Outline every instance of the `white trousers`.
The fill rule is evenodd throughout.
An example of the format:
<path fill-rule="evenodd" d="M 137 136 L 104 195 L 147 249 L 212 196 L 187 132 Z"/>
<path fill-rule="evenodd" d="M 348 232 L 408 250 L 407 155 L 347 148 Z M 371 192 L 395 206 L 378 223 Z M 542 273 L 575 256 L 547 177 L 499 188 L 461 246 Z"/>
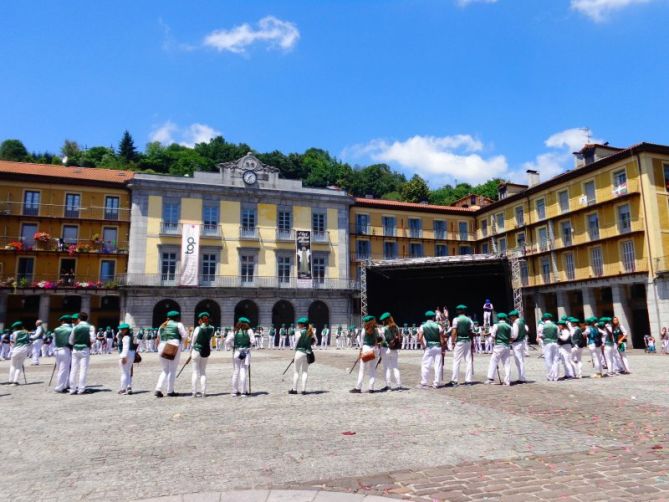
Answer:
<path fill-rule="evenodd" d="M 119 360 L 119 364 L 121 371 L 120 390 L 126 390 L 132 388 L 132 367 L 134 363 L 135 355 L 135 351 L 129 351 L 125 365 L 120 358 Z"/>
<path fill-rule="evenodd" d="M 483 315 L 484 321 L 484 326 L 486 325 L 490 326 L 491 320 L 491 315 L 492 313 L 493 312 L 485 310 Z"/>
<path fill-rule="evenodd" d="M 628 359 L 626 355 L 626 352 L 621 352 L 619 351 L 618 353 L 622 367 L 624 371 L 629 373 L 630 372 L 630 368 Z"/>
<path fill-rule="evenodd" d="M 113 351 L 113 338 L 106 337 L 106 352 L 107 354 L 111 354 Z"/>
<path fill-rule="evenodd" d="M 394 377 L 397 388 L 401 387 L 401 380 L 398 362 L 398 358 L 399 350 L 392 350 L 388 348 L 383 348 L 383 359 L 385 378 L 385 385 L 388 387 L 392 387 L 392 381 Z"/>
<path fill-rule="evenodd" d="M 604 350 L 604 355 L 609 375 L 616 373 L 616 360 L 615 362 L 617 350 L 615 346 L 605 345 Z"/>
<path fill-rule="evenodd" d="M 9 374 L 9 383 L 19 383 L 19 378 L 22 371 L 25 359 L 28 357 L 29 351 L 29 347 L 27 344 L 22 346 L 16 346 L 12 348 L 11 354 L 11 358 Z"/>
<path fill-rule="evenodd" d="M 161 391 L 166 382 L 168 394 L 174 392 L 177 369 L 178 367 L 181 354 L 181 346 L 179 343 L 179 348 L 175 357 L 173 360 L 169 360 L 159 355 L 162 371 L 157 382 L 155 390 L 157 391 Z M 158 349 L 159 354 L 161 354 L 167 342 L 160 342 Z"/>
<path fill-rule="evenodd" d="M 322 335 L 321 338 L 321 345 L 320 343 L 321 348 L 327 349 L 328 344 L 328 340 L 329 336 L 327 335 Z"/>
<path fill-rule="evenodd" d="M 424 350 L 421 366 L 421 385 L 426 386 L 428 385 L 428 380 L 430 369 L 434 367 L 434 373 L 433 386 L 438 387 L 441 383 L 442 360 L 441 357 L 441 347 L 438 345 L 433 347 L 429 347 Z"/>
<path fill-rule="evenodd" d="M 363 381 L 366 374 L 369 376 L 369 390 L 374 390 L 376 371 L 377 358 L 376 357 L 370 361 L 364 362 L 360 358 L 359 366 L 359 370 L 358 377 L 356 385 L 356 389 L 362 390 Z M 376 352 L 371 346 L 363 345 L 362 352 L 363 354 L 372 351 Z"/>
<path fill-rule="evenodd" d="M 73 350 L 71 367 L 69 379 L 70 393 L 74 393 L 75 391 L 80 394 L 85 392 L 90 358 L 90 348 L 86 348 L 82 350 Z"/>
<path fill-rule="evenodd" d="M 56 385 L 54 390 L 59 392 L 65 390 L 68 386 L 68 380 L 70 371 L 71 359 L 71 349 L 65 347 L 56 349 L 55 353 L 56 363 L 56 370 L 57 374 L 56 379 Z"/>
<path fill-rule="evenodd" d="M 601 348 L 593 344 L 588 345 L 596 374 L 602 374 L 602 359 Z"/>
<path fill-rule="evenodd" d="M 575 371 L 574 366 L 572 362 L 572 355 L 571 353 L 572 345 L 559 345 L 559 360 L 563 365 L 566 377 L 575 377 Z"/>
<path fill-rule="evenodd" d="M 41 350 L 43 343 L 42 339 L 37 339 L 32 342 L 32 364 L 35 365 L 39 365 L 40 361 L 39 361 L 41 354 Z"/>
<path fill-rule="evenodd" d="M 543 351 L 546 374 L 547 381 L 557 381 L 558 377 L 558 370 L 560 357 L 557 342 L 550 342 L 548 343 L 544 342 L 543 347 Z"/>
<path fill-rule="evenodd" d="M 518 373 L 518 380 L 522 382 L 526 381 L 525 367 L 524 363 L 525 353 L 525 341 L 523 340 L 511 344 L 511 348 L 513 356 Z"/>
<path fill-rule="evenodd" d="M 280 336 L 279 339 L 279 348 L 281 349 L 285 348 L 286 342 L 286 337 L 284 336 Z"/>
<path fill-rule="evenodd" d="M 490 353 L 492 352 L 493 348 L 493 340 L 492 336 L 488 335 L 486 336 L 485 337 L 485 352 Z"/>
<path fill-rule="evenodd" d="M 459 373 L 460 365 L 463 360 L 466 362 L 466 367 L 465 382 L 470 384 L 473 380 L 473 358 L 471 350 L 471 342 L 458 341 L 455 345 L 453 357 L 453 364 L 451 381 L 455 382 L 459 382 Z"/>
<path fill-rule="evenodd" d="M 510 385 L 510 348 L 503 345 L 495 345 L 491 357 L 487 376 L 488 380 L 494 380 L 495 374 L 499 363 L 501 360 L 504 370 L 504 377 L 503 381 L 504 385 Z"/>
<path fill-rule="evenodd" d="M 574 365 L 575 374 L 576 378 L 582 378 L 582 353 L 583 349 L 577 346 L 573 346 L 571 352 L 573 365 Z"/>
<path fill-rule="evenodd" d="M 207 382 L 206 369 L 209 357 L 202 357 L 199 351 L 193 350 L 191 353 L 192 373 L 192 377 L 191 381 L 192 385 L 192 392 L 194 395 L 197 391 L 198 384 L 199 382 L 201 391 L 203 397 L 206 393 L 206 384 Z"/>
<path fill-rule="evenodd" d="M 10 357 L 10 344 L 8 343 L 3 343 L 1 344 L 0 353 L 0 358 L 4 360 L 9 359 Z"/>
<path fill-rule="evenodd" d="M 294 358 L 294 364 L 293 385 L 292 390 L 298 391 L 298 384 L 301 380 L 302 386 L 302 391 L 306 392 L 307 383 L 308 377 L 308 369 L 307 354 L 300 351 L 296 351 Z"/>
<path fill-rule="evenodd" d="M 249 349 L 247 350 L 246 357 L 242 360 L 238 358 L 240 351 L 236 349 L 233 353 L 234 357 L 233 362 L 232 389 L 232 393 L 244 393 L 248 392 L 248 372 L 250 365 L 251 354 Z"/>

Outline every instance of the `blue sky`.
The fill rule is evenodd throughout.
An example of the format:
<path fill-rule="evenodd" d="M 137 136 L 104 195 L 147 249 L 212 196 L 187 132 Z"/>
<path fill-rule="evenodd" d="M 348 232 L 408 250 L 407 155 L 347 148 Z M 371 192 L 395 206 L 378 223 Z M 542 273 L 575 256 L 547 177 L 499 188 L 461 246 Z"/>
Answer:
<path fill-rule="evenodd" d="M 27 0 L 6 5 L 0 23 L 0 51 L 3 61 L 0 73 L 0 139 L 19 138 L 33 151 L 58 151 L 66 137 L 83 145 L 117 145 L 124 128 L 129 130 L 140 147 L 151 140 L 189 144 L 220 133 L 229 141 L 248 143 L 258 150 L 302 151 L 311 146 L 324 148 L 343 159 L 360 166 L 381 160 L 409 174 L 420 173 L 434 186 L 460 181 L 478 182 L 495 175 L 522 182 L 526 167 L 539 168 L 543 179 L 571 166 L 570 153 L 588 137 L 624 147 L 640 141 L 669 143 L 669 66 L 666 62 L 669 51 L 669 0 L 467 0 L 197 1 L 103 1 L 35 2 Z"/>

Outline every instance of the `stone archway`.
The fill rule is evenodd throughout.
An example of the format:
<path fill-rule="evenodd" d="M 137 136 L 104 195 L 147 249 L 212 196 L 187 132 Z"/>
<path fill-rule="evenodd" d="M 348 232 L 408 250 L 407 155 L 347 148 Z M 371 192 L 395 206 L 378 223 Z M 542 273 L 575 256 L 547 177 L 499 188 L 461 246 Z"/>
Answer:
<path fill-rule="evenodd" d="M 272 323 L 276 329 L 274 342 L 275 346 L 279 344 L 279 330 L 282 324 L 285 324 L 287 328 L 290 324 L 295 322 L 295 311 L 293 306 L 288 300 L 280 300 L 272 307 Z"/>
<path fill-rule="evenodd" d="M 220 306 L 215 300 L 206 299 L 201 301 L 197 304 L 193 313 L 193 326 L 198 326 L 198 319 L 197 317 L 199 313 L 205 311 L 210 314 L 210 325 L 216 328 L 220 327 L 221 323 L 221 319 Z"/>
<path fill-rule="evenodd" d="M 236 324 L 239 317 L 246 317 L 250 320 L 252 328 L 256 328 L 258 325 L 259 316 L 258 311 L 258 306 L 254 301 L 246 299 L 241 301 L 235 306 L 234 315 L 234 323 Z"/>
<path fill-rule="evenodd" d="M 166 299 L 160 301 L 155 305 L 153 310 L 152 325 L 153 328 L 158 328 L 166 320 L 166 316 L 169 311 L 176 310 L 180 312 L 180 308 L 179 304 L 175 301 L 170 299 Z"/>
<path fill-rule="evenodd" d="M 329 327 L 329 308 L 325 303 L 319 300 L 316 300 L 310 304 L 308 311 L 308 317 L 310 322 L 317 331 L 318 342 L 320 345 L 321 336 L 321 332 L 326 323 Z"/>

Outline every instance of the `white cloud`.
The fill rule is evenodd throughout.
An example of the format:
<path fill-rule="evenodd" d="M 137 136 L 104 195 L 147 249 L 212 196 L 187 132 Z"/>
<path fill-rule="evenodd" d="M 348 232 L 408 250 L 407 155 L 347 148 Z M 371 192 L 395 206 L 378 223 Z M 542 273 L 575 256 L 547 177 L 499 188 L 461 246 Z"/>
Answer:
<path fill-rule="evenodd" d="M 203 43 L 206 47 L 211 47 L 220 52 L 226 51 L 239 54 L 244 53 L 249 46 L 256 43 L 266 43 L 269 48 L 278 48 L 287 51 L 295 46 L 300 36 L 299 31 L 294 23 L 284 21 L 272 16 L 268 16 L 261 19 L 255 28 L 247 23 L 228 29 L 216 30 L 205 37 Z"/>
<path fill-rule="evenodd" d="M 456 0 L 457 4 L 461 7 L 465 7 L 474 3 L 485 3 L 492 4 L 490 3 L 495 3 L 499 0 Z"/>
<path fill-rule="evenodd" d="M 382 139 L 375 139 L 366 144 L 353 146 L 344 150 L 342 157 L 367 157 L 376 162 L 382 162 L 398 166 L 420 175 L 436 186 L 452 182 L 453 178 L 463 182 L 479 183 L 494 177 L 502 177 L 509 171 L 506 157 L 499 155 L 485 158 L 480 152 L 484 147 L 480 141 L 469 135 L 459 135 L 438 137 L 430 136 L 414 136 L 404 141 L 389 141 Z"/>
<path fill-rule="evenodd" d="M 178 143 L 184 146 L 192 147 L 198 143 L 205 143 L 221 134 L 221 132 L 205 124 L 195 123 L 182 128 L 170 121 L 167 121 L 154 129 L 149 136 L 151 142 L 157 141 L 164 145 L 169 145 L 174 143 Z"/>
<path fill-rule="evenodd" d="M 571 0 L 571 9 L 579 12 L 589 17 L 596 22 L 601 22 L 606 20 L 607 16 L 613 12 L 633 5 L 644 4 L 656 0 Z"/>
<path fill-rule="evenodd" d="M 573 166 L 573 152 L 578 151 L 587 143 L 602 143 L 602 139 L 592 138 L 590 132 L 587 128 L 572 128 L 554 134 L 547 138 L 544 143 L 551 151 L 538 155 L 535 160 L 523 164 L 523 170 L 531 169 L 539 171 L 542 179 L 546 180 L 562 173 Z M 517 174 L 521 177 L 521 172 Z"/>

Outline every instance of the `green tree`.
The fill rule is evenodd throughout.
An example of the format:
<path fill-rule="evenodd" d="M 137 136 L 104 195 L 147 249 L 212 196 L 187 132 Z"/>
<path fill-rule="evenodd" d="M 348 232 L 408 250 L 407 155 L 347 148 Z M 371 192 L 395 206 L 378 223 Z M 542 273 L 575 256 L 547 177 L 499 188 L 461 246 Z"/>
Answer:
<path fill-rule="evenodd" d="M 69 139 L 65 139 L 62 147 L 61 148 L 61 153 L 63 157 L 67 157 L 67 159 L 74 159 L 78 157 L 81 152 L 81 150 L 77 142 Z"/>
<path fill-rule="evenodd" d="M 29 156 L 27 149 L 21 141 L 16 139 L 7 139 L 0 144 L 0 159 L 5 160 L 22 162 L 28 160 Z"/>
<path fill-rule="evenodd" d="M 329 185 L 337 185 L 346 173 L 346 165 L 331 157 L 327 151 L 321 149 L 311 148 L 304 153 L 302 160 L 303 167 L 307 170 L 307 176 L 305 182 L 306 186 L 319 187 L 325 187 Z"/>
<path fill-rule="evenodd" d="M 386 193 L 399 192 L 402 186 L 406 183 L 405 175 L 392 171 L 388 165 L 384 164 L 375 164 L 361 169 L 354 169 L 350 185 L 347 188 L 351 194 L 358 196 L 372 195 L 376 198 L 382 198 Z"/>
<path fill-rule="evenodd" d="M 416 174 L 407 183 L 403 185 L 400 192 L 403 200 L 409 202 L 413 202 L 417 203 L 429 200 L 430 192 L 429 187 L 423 178 Z"/>
<path fill-rule="evenodd" d="M 138 153 L 136 147 L 135 147 L 133 138 L 126 129 L 123 134 L 122 138 L 119 144 L 118 152 L 118 156 L 121 161 L 127 164 L 135 162 L 138 158 Z"/>

